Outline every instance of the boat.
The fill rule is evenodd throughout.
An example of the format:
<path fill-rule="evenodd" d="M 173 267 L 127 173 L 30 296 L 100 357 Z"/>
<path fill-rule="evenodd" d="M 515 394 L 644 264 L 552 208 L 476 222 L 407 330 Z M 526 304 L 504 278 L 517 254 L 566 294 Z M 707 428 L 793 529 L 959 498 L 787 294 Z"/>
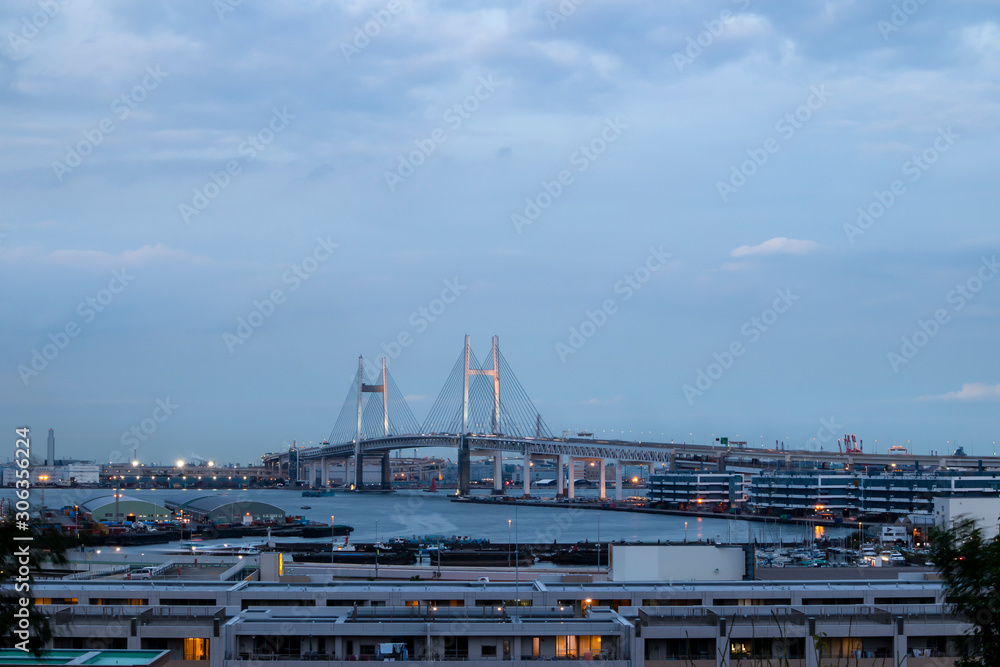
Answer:
<path fill-rule="evenodd" d="M 301 493 L 302 497 L 331 497 L 335 496 L 335 491 L 331 489 L 321 489 L 317 490 L 306 490 Z"/>
<path fill-rule="evenodd" d="M 300 509 L 303 510 L 308 510 L 312 509 L 312 507 L 307 505 L 305 506 L 301 506 Z"/>

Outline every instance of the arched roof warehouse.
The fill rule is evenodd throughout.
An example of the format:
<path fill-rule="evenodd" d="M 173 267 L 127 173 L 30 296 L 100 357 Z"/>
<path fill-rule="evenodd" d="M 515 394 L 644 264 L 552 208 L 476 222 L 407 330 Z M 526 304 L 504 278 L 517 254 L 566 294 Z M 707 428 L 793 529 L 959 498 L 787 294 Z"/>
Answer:
<path fill-rule="evenodd" d="M 244 495 L 205 495 L 183 494 L 171 496 L 164 502 L 168 507 L 199 523 L 239 523 L 245 521 L 244 517 L 249 516 L 252 521 L 269 523 L 285 521 L 286 512 L 281 508 L 272 504 L 256 500 Z"/>
<path fill-rule="evenodd" d="M 91 497 L 79 505 L 81 511 L 93 521 L 162 521 L 169 520 L 172 515 L 171 511 L 165 506 L 153 501 L 145 500 L 130 496 L 119 494 L 117 500 L 117 517 L 116 513 L 116 499 L 114 494 Z"/>

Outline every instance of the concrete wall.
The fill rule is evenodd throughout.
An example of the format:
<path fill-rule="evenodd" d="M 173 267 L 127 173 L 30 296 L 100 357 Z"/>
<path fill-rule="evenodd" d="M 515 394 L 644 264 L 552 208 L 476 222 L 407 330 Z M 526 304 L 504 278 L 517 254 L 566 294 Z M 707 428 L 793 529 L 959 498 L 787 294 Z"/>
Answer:
<path fill-rule="evenodd" d="M 611 545 L 611 581 L 740 581 L 745 575 L 745 555 L 741 547 L 689 544 L 683 545 L 632 546 L 624 545 Z"/>
<path fill-rule="evenodd" d="M 935 523 L 940 527 L 947 527 L 952 525 L 955 520 L 962 516 L 972 519 L 983 532 L 985 538 L 990 539 L 998 535 L 998 522 L 1000 522 L 1000 497 L 935 497 L 934 502 Z"/>

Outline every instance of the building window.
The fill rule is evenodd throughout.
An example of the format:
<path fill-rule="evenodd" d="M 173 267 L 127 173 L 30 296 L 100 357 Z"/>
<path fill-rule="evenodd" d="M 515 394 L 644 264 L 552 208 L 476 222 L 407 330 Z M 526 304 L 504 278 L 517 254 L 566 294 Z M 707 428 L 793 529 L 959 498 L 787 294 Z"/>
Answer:
<path fill-rule="evenodd" d="M 200 638 L 184 638 L 184 660 L 195 661 L 207 661 L 209 657 L 208 639 Z"/>

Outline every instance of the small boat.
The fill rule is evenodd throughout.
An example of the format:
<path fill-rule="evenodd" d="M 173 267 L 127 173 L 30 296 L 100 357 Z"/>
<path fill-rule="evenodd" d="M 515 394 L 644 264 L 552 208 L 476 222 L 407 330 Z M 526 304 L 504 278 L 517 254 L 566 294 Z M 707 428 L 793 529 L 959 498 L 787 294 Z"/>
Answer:
<path fill-rule="evenodd" d="M 305 506 L 301 506 L 300 509 L 303 510 L 308 510 L 312 509 L 312 507 L 307 505 Z"/>

